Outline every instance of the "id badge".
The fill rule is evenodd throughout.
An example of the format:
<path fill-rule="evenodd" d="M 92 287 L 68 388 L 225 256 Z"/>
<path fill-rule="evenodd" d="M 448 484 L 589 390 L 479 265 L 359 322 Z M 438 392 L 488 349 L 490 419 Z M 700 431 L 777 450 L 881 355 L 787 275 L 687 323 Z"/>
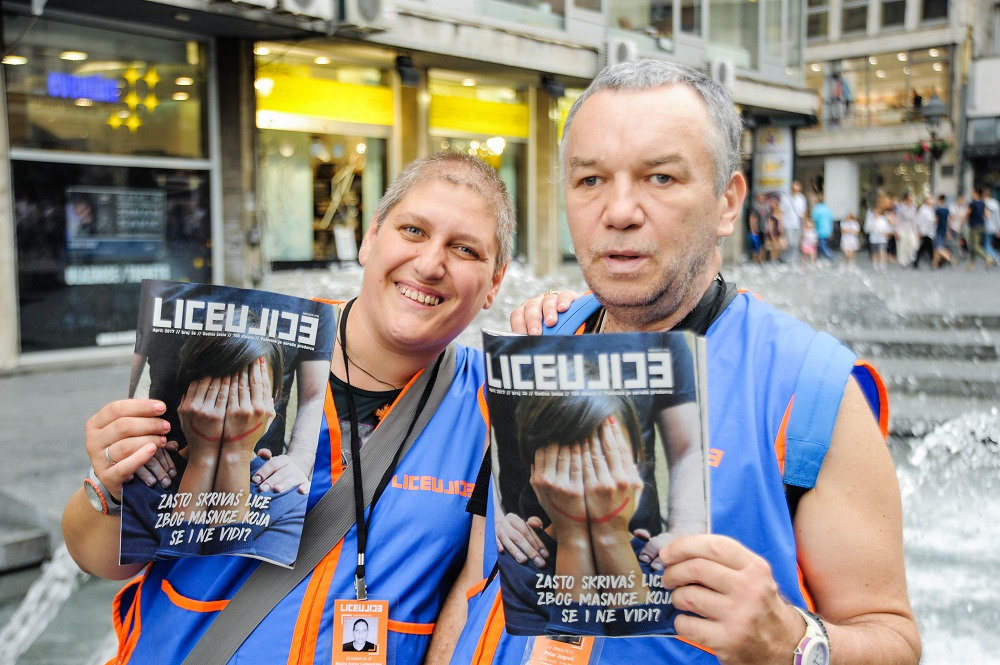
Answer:
<path fill-rule="evenodd" d="M 524 662 L 525 665 L 587 665 L 595 648 L 595 638 L 587 636 L 541 636 L 534 638 L 528 646 L 529 652 Z"/>
<path fill-rule="evenodd" d="M 389 601 L 370 598 L 364 601 L 352 600 L 337 600 L 334 611 L 334 624 L 333 665 L 391 665 L 393 661 L 388 654 L 388 633 Z"/>

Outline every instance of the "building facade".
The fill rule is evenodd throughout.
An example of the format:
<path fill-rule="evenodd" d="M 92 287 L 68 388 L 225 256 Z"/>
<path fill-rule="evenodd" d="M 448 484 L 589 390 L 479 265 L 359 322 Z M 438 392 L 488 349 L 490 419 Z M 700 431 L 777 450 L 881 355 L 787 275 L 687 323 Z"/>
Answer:
<path fill-rule="evenodd" d="M 716 0 L 265 0 L 126 0 L 92 4 L 79 0 L 34 0 L 3 3 L 4 49 L 0 143 L 8 148 L 0 166 L 0 258 L 5 272 L 0 295 L 0 371 L 129 352 L 139 283 L 143 277 L 254 286 L 270 270 L 355 260 L 359 239 L 386 184 L 413 158 L 439 150 L 472 151 L 497 168 L 515 198 L 518 216 L 517 259 L 543 275 L 572 254 L 558 190 L 557 138 L 571 102 L 606 63 L 639 58 L 669 59 L 707 71 L 730 89 L 748 125 L 746 170 L 775 190 L 788 187 L 799 129 L 815 122 L 820 110 L 817 95 L 805 86 L 806 7 L 794 0 L 739 3 Z M 728 260 L 743 255 L 742 236 L 725 245 Z"/>
<path fill-rule="evenodd" d="M 963 130 L 970 38 L 967 27 L 974 18 L 972 4 L 942 0 L 806 0 L 806 86 L 815 91 L 821 102 L 820 122 L 815 127 L 800 133 L 795 173 L 809 195 L 825 190 L 825 200 L 838 220 L 850 212 L 863 219 L 866 210 L 879 196 L 899 196 L 911 190 L 919 200 L 925 195 L 942 193 L 951 197 L 968 190 L 972 175 L 965 172 L 966 139 Z"/>

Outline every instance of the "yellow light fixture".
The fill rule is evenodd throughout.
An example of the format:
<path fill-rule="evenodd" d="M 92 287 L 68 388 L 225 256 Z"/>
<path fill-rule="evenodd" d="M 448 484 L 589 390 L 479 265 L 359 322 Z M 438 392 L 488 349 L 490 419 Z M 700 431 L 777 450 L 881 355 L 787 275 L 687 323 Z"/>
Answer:
<path fill-rule="evenodd" d="M 137 130 L 142 124 L 140 120 L 136 114 L 131 114 L 124 124 L 128 127 L 131 133 L 136 133 Z"/>
<path fill-rule="evenodd" d="M 464 87 L 472 87 L 476 85 L 476 80 L 473 78 L 466 78 L 461 81 L 461 85 Z"/>
<path fill-rule="evenodd" d="M 172 94 L 172 99 L 176 101 L 185 101 L 190 98 L 190 94 L 186 92 L 176 92 Z"/>
<path fill-rule="evenodd" d="M 271 52 L 269 48 L 263 46 L 259 46 L 254 48 L 254 54 L 260 56 L 265 56 L 270 54 Z"/>
<path fill-rule="evenodd" d="M 275 83 L 273 79 L 264 77 L 256 79 L 254 85 L 255 89 L 262 95 L 266 97 L 271 94 Z"/>
<path fill-rule="evenodd" d="M 87 59 L 88 55 L 84 52 L 69 50 L 60 53 L 59 57 L 63 60 L 70 61 L 83 61 Z"/>
<path fill-rule="evenodd" d="M 191 86 L 194 82 L 193 78 L 185 76 L 181 76 L 176 78 L 174 83 L 178 86 Z"/>
<path fill-rule="evenodd" d="M 93 105 L 94 101 L 88 98 L 79 98 L 74 101 L 74 105 L 81 107 L 89 107 Z"/>
<path fill-rule="evenodd" d="M 2 64 L 7 65 L 15 66 L 27 64 L 28 60 L 25 56 L 15 55 L 6 55 L 2 60 Z"/>
<path fill-rule="evenodd" d="M 314 58 L 314 64 L 319 65 L 327 65 L 331 63 L 331 59 L 326 56 L 318 56 Z"/>

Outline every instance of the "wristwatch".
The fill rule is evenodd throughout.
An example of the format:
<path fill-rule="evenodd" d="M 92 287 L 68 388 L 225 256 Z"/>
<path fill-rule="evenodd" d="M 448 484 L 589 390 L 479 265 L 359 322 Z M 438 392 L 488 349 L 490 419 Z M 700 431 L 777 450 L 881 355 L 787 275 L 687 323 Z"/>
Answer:
<path fill-rule="evenodd" d="M 800 641 L 794 651 L 793 665 L 830 665 L 830 647 L 827 633 L 821 619 L 816 615 L 794 606 L 795 610 L 801 614 L 806 623 L 806 633 Z"/>
<path fill-rule="evenodd" d="M 84 481 L 84 488 L 88 498 L 93 507 L 99 512 L 105 515 L 117 515 L 121 513 L 121 503 L 115 499 L 108 489 L 100 482 L 93 468 L 91 468 L 89 475 Z"/>

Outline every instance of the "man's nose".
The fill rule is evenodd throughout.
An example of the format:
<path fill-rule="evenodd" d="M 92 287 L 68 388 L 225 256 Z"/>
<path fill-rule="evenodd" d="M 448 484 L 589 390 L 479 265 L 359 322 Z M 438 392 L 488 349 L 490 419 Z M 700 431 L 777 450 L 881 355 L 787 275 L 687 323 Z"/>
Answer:
<path fill-rule="evenodd" d="M 622 229 L 643 224 L 644 217 L 640 203 L 640 195 L 639 188 L 629 180 L 617 179 L 611 183 L 610 187 L 606 190 L 609 198 L 606 208 L 606 223 L 611 226 Z"/>

